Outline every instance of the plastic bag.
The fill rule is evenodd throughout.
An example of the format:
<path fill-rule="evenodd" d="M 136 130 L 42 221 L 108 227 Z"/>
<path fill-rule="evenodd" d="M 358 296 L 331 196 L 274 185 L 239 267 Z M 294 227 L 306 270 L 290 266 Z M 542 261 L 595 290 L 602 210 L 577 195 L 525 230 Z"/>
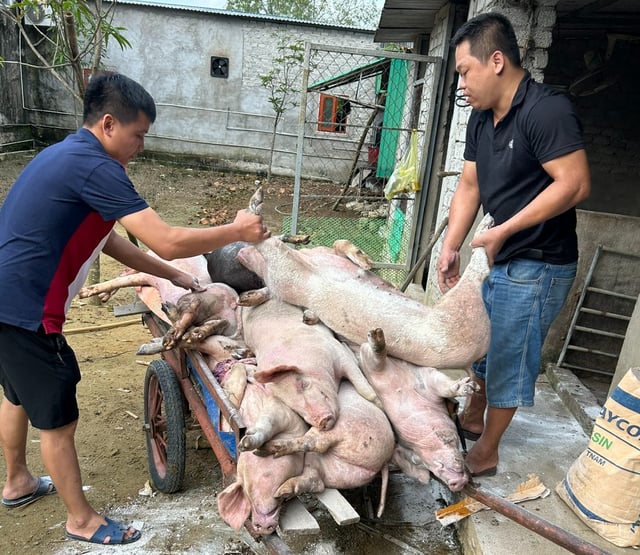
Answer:
<path fill-rule="evenodd" d="M 418 141 L 417 130 L 413 129 L 411 135 L 409 148 L 390 176 L 384 190 L 386 200 L 390 200 L 395 196 L 402 193 L 414 192 L 419 190 L 418 175 Z"/>

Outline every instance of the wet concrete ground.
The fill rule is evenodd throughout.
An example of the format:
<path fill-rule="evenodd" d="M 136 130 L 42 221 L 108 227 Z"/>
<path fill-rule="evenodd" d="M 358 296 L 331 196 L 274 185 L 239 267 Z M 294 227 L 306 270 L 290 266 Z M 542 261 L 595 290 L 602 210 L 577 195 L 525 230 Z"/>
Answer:
<path fill-rule="evenodd" d="M 435 518 L 435 511 L 453 502 L 451 492 L 434 479 L 429 485 L 421 484 L 399 472 L 392 472 L 390 476 L 385 511 L 380 520 L 373 517 L 379 498 L 379 485 L 377 481 L 364 488 L 341 492 L 361 516 L 360 522 L 342 527 L 338 526 L 326 510 L 314 496 L 308 495 L 300 498 L 320 525 L 320 535 L 284 535 L 283 538 L 294 554 L 309 555 L 463 555 L 454 525 L 444 528 Z M 221 489 L 219 472 L 212 476 L 213 484 L 203 484 L 175 494 L 158 494 L 153 497 L 139 497 L 108 512 L 111 517 L 130 522 L 143 531 L 142 538 L 133 544 L 115 547 L 61 540 L 60 547 L 50 555 L 77 555 L 90 553 L 94 555 L 132 554 L 149 555 L 244 555 L 269 553 L 264 544 L 255 542 L 246 530 L 235 532 L 218 516 L 215 491 Z M 42 550 L 30 551 L 27 546 L 25 554 L 42 554 Z M 52 532 L 64 536 L 62 529 Z M 212 464 L 216 463 L 211 452 Z"/>
<path fill-rule="evenodd" d="M 318 502 L 305 498 L 305 504 L 320 524 L 321 535 L 317 537 L 284 537 L 294 552 L 309 555 L 327 554 L 398 555 L 462 555 L 463 551 L 453 525 L 445 528 L 435 519 L 435 511 L 453 502 L 451 492 L 435 480 L 425 486 L 401 473 L 390 473 L 385 512 L 379 520 L 374 517 L 379 497 L 379 486 L 377 482 L 367 487 L 342 493 L 362 517 L 359 523 L 339 528 Z"/>

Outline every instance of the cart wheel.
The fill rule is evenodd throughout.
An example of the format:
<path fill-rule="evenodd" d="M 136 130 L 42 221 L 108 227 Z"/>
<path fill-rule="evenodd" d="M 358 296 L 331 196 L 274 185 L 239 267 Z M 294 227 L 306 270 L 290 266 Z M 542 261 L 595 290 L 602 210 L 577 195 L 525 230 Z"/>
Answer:
<path fill-rule="evenodd" d="M 149 365 L 145 376 L 144 399 L 145 427 L 149 470 L 153 483 L 158 490 L 164 493 L 174 493 L 180 489 L 183 481 L 185 466 L 186 439 L 182 391 L 177 376 L 169 364 L 163 360 L 154 360 Z"/>

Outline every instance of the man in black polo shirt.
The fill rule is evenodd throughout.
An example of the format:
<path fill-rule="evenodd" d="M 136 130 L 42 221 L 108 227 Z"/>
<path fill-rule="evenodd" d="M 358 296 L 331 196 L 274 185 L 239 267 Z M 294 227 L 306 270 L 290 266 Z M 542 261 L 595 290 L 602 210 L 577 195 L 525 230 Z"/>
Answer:
<path fill-rule="evenodd" d="M 480 206 L 495 218 L 495 226 L 472 241 L 472 247 L 483 246 L 493 266 L 482 294 L 491 320 L 491 343 L 486 357 L 472 368 L 481 390 L 468 399 L 460 419 L 465 435 L 476 442 L 468 452 L 466 462 L 471 475 L 493 475 L 497 472 L 499 443 L 519 406 L 533 406 L 535 383 L 540 370 L 542 345 L 551 324 L 560 311 L 575 277 L 578 256 L 575 206 L 590 194 L 590 175 L 579 122 L 567 98 L 534 81 L 522 67 L 514 30 L 507 18 L 497 13 L 486 13 L 469 20 L 457 32 L 452 40 L 461 90 L 473 109 L 468 123 L 463 170 L 450 207 L 448 228 L 437 265 L 440 289 L 445 292 L 459 280 L 459 249 L 473 223 Z"/>

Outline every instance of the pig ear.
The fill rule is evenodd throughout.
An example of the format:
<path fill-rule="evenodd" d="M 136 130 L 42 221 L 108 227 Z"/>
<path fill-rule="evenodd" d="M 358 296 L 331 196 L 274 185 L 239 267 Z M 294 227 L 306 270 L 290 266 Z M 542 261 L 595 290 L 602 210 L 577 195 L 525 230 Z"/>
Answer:
<path fill-rule="evenodd" d="M 254 374 L 254 378 L 259 382 L 264 383 L 277 381 L 281 378 L 285 377 L 286 373 L 291 371 L 296 372 L 300 371 L 297 366 L 285 365 L 279 365 L 266 369 L 259 368 Z"/>
<path fill-rule="evenodd" d="M 235 530 L 238 531 L 242 528 L 245 522 L 249 518 L 251 511 L 250 502 L 245 494 L 241 482 L 235 482 L 218 494 L 218 508 L 220 516 Z"/>

